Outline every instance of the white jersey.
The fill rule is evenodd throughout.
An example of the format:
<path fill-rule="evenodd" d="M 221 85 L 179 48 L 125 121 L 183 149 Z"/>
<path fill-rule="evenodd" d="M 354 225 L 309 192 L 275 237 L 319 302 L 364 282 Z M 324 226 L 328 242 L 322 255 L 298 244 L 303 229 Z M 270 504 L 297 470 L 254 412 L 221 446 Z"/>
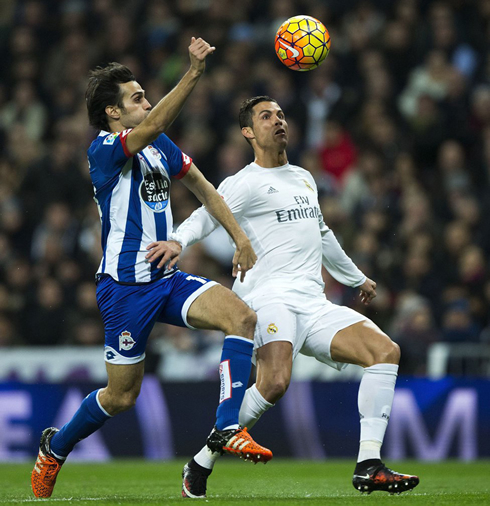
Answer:
<path fill-rule="evenodd" d="M 280 167 L 266 169 L 252 162 L 235 175 L 228 178 L 217 188 L 251 242 L 258 258 L 256 265 L 247 273 L 244 282 L 236 280 L 232 290 L 247 302 L 260 295 L 279 296 L 287 292 L 294 292 L 308 295 L 323 294 L 324 288 L 321 271 L 322 263 L 337 280 L 349 286 L 359 286 L 367 279 L 341 248 L 333 233 L 324 223 L 318 200 L 317 188 L 314 179 L 308 171 L 288 163 Z M 171 237 L 181 242 L 184 247 L 202 239 L 220 225 L 202 206 L 183 223 Z"/>

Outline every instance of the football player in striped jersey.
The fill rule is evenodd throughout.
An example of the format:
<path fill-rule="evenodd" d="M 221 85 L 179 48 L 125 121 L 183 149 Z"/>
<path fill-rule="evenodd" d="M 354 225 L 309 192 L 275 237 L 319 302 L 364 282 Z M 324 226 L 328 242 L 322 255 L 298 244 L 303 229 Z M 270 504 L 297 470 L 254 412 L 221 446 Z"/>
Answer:
<path fill-rule="evenodd" d="M 205 58 L 216 49 L 203 40 L 192 38 L 189 48 L 190 68 L 176 87 L 153 107 L 146 98 L 145 92 L 128 68 L 116 62 L 91 71 L 86 96 L 90 123 L 101 132 L 88 149 L 90 172 L 101 219 L 103 256 L 97 274 L 97 300 L 105 327 L 105 357 L 108 376 L 108 386 L 88 394 L 71 420 L 60 429 L 51 427 L 43 431 L 38 457 L 30 478 L 35 497 L 51 497 L 58 473 L 66 458 L 77 442 L 99 429 L 109 418 L 134 406 L 142 385 L 146 343 L 155 321 L 193 328 L 222 330 L 225 336 L 220 366 L 221 389 L 216 424 L 206 442 L 216 452 L 227 452 L 250 460 L 267 462 L 272 456 L 270 450 L 258 445 L 238 423 L 239 410 L 249 380 L 256 314 L 230 290 L 206 278 L 181 272 L 177 267 L 181 246 L 172 239 L 172 216 L 170 198 L 171 177 L 180 179 L 229 233 L 237 248 L 233 263 L 233 274 L 243 280 L 256 261 L 256 255 L 249 240 L 218 193 L 193 163 L 164 133 L 175 119 L 205 68 Z"/>

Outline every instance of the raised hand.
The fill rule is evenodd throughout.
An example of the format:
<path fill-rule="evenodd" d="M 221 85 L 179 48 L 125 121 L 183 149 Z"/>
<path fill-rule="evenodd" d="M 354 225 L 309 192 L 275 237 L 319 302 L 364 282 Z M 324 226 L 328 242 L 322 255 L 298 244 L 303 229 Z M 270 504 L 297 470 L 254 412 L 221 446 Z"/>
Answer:
<path fill-rule="evenodd" d="M 200 74 L 204 72 L 205 66 L 205 60 L 207 56 L 215 51 L 215 47 L 212 46 L 201 38 L 192 37 L 191 42 L 189 46 L 189 54 L 191 63 L 191 67 Z"/>

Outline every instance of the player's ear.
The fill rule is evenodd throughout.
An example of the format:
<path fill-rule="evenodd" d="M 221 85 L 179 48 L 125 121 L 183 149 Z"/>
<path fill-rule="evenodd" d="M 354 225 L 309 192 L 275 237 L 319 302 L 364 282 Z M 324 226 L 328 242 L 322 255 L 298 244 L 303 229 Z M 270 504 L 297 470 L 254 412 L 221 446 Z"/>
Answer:
<path fill-rule="evenodd" d="M 242 127 L 241 131 L 243 136 L 248 139 L 254 139 L 255 137 L 255 136 L 251 127 L 245 126 L 247 127 Z"/>
<path fill-rule="evenodd" d="M 117 121 L 118 120 L 120 119 L 120 111 L 118 107 L 113 105 L 107 105 L 105 109 L 106 114 L 112 119 Z"/>

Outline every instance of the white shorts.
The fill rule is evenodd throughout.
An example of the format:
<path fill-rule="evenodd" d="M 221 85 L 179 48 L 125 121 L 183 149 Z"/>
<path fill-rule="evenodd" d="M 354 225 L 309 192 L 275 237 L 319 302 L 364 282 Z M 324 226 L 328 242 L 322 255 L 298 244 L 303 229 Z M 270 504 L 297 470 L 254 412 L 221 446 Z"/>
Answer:
<path fill-rule="evenodd" d="M 331 343 L 337 332 L 354 324 L 363 321 L 368 321 L 368 318 L 350 308 L 333 304 L 324 297 L 312 297 L 302 296 L 280 300 L 275 297 L 271 298 L 261 296 L 254 299 L 249 305 L 257 312 L 257 323 L 254 340 L 254 348 L 256 349 L 275 341 L 286 341 L 291 342 L 293 349 L 293 361 L 298 353 L 316 358 L 319 361 L 339 370 L 343 369 L 347 364 L 332 360 L 330 352 Z"/>

